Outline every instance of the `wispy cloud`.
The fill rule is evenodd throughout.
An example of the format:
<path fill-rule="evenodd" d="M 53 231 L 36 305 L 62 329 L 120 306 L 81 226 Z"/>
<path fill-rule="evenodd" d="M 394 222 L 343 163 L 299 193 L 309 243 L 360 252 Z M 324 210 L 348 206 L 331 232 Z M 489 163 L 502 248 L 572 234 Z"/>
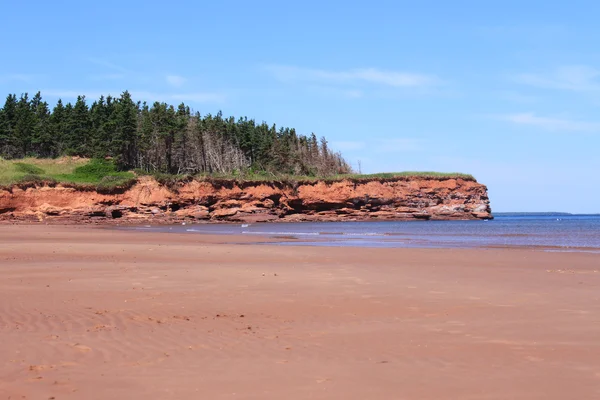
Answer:
<path fill-rule="evenodd" d="M 596 132 L 600 131 L 600 123 L 575 120 L 557 117 L 546 117 L 538 116 L 534 113 L 529 112 L 525 113 L 518 113 L 501 116 L 501 119 L 520 125 L 532 126 L 551 131 L 587 132 Z"/>
<path fill-rule="evenodd" d="M 525 104 L 530 104 L 539 102 L 539 98 L 535 96 L 514 91 L 501 91 L 496 93 L 498 97 L 503 99 L 514 103 Z"/>
<path fill-rule="evenodd" d="M 366 143 L 362 141 L 334 141 L 330 143 L 331 147 L 335 149 L 335 150 L 344 151 L 352 151 L 361 150 L 365 148 L 366 147 Z"/>
<path fill-rule="evenodd" d="M 104 59 L 98 58 L 88 58 L 88 61 L 94 64 L 122 73 L 126 73 L 130 72 L 129 70 L 121 66 Z"/>
<path fill-rule="evenodd" d="M 183 77 L 178 75 L 167 75 L 166 78 L 167 83 L 172 86 L 176 87 L 180 87 L 186 82 L 186 78 Z"/>
<path fill-rule="evenodd" d="M 15 73 L 13 74 L 8 74 L 0 75 L 0 82 L 3 83 L 18 82 L 31 83 L 35 80 L 36 76 L 37 75 L 31 74 Z"/>
<path fill-rule="evenodd" d="M 516 82 L 536 87 L 548 89 L 555 89 L 575 91 L 600 91 L 600 70 L 589 66 L 579 65 L 561 67 L 551 72 L 545 73 L 525 73 L 514 76 Z"/>
<path fill-rule="evenodd" d="M 79 96 L 84 95 L 87 100 L 96 100 L 102 96 L 106 96 L 110 95 L 114 97 L 115 96 L 119 96 L 121 92 L 119 91 L 87 91 L 59 90 L 48 89 L 44 90 L 40 90 L 43 97 L 58 98 L 66 100 L 76 99 Z"/>
<path fill-rule="evenodd" d="M 107 74 L 98 74 L 92 75 L 89 77 L 93 80 L 118 80 L 123 79 L 125 78 L 125 74 L 121 73 L 111 73 Z"/>
<path fill-rule="evenodd" d="M 311 85 L 306 86 L 306 89 L 310 91 L 315 93 L 332 97 L 348 99 L 355 99 L 363 97 L 364 93 L 362 90 L 355 89 L 351 88 L 346 88 L 334 87 L 326 85 Z"/>
<path fill-rule="evenodd" d="M 529 21 L 525 24 L 499 25 L 486 25 L 475 28 L 476 32 L 482 35 L 487 39 L 495 39 L 505 41 L 508 39 L 515 39 L 521 42 L 525 41 L 530 42 L 542 42 L 546 43 L 550 41 L 556 41 L 556 39 L 563 39 L 570 36 L 572 32 L 564 25 L 539 24 Z"/>
<path fill-rule="evenodd" d="M 419 139 L 411 138 L 392 138 L 390 139 L 380 139 L 375 141 L 375 149 L 376 151 L 385 153 L 390 152 L 411 152 L 420 151 L 424 149 L 423 141 Z"/>
<path fill-rule="evenodd" d="M 199 103 L 222 103 L 226 101 L 227 96 L 223 93 L 197 92 L 192 92 L 190 93 L 169 93 L 161 95 L 162 94 L 152 94 L 150 93 L 148 97 L 154 97 L 159 98 L 164 97 L 168 100 L 179 101 L 187 101 Z"/>
<path fill-rule="evenodd" d="M 398 88 L 403 87 L 415 87 L 432 86 L 441 82 L 436 76 L 424 74 L 396 71 L 382 70 L 375 68 L 355 69 L 336 71 L 317 69 L 303 68 L 294 66 L 276 65 L 269 65 L 264 68 L 269 72 L 277 79 L 283 82 L 308 82 L 330 84 L 365 84 L 378 85 Z"/>
<path fill-rule="evenodd" d="M 225 102 L 227 97 L 224 93 L 208 92 L 169 92 L 163 93 L 146 91 L 130 90 L 131 95 L 134 99 L 151 103 L 155 101 L 162 101 L 170 103 L 179 102 L 206 103 L 221 103 Z M 42 95 L 53 98 L 61 98 L 66 100 L 75 99 L 80 95 L 85 95 L 87 99 L 92 101 L 98 99 L 101 95 L 106 96 L 110 95 L 116 97 L 121 96 L 122 90 L 107 90 L 103 91 L 95 90 L 81 90 L 77 91 L 71 90 L 41 90 Z"/>
<path fill-rule="evenodd" d="M 341 151 L 355 151 L 360 150 L 365 152 L 380 153 L 386 153 L 393 152 L 397 153 L 402 152 L 415 152 L 423 150 L 425 148 L 422 140 L 413 138 L 393 138 L 389 139 L 385 138 L 372 138 L 369 142 L 359 141 L 331 141 L 331 147 Z"/>

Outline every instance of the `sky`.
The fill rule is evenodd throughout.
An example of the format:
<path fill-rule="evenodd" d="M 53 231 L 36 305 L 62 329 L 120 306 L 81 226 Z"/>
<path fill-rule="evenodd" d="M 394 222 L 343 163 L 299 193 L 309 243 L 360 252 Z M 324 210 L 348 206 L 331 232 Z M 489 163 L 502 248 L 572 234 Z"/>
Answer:
<path fill-rule="evenodd" d="M 296 128 L 297 132 L 327 137 L 331 147 L 342 152 L 355 169 L 365 173 L 401 171 L 433 171 L 470 173 L 489 188 L 492 211 L 560 211 L 580 213 L 600 213 L 600 24 L 600 2 L 592 1 L 395 1 L 242 1 L 226 0 L 209 2 L 180 0 L 176 2 L 107 0 L 99 2 L 65 1 L 4 2 L 0 16 L 0 95 L 42 92 L 43 98 L 53 105 L 59 98 L 71 102 L 81 93 L 92 101 L 100 96 L 129 90 L 137 100 L 162 101 L 177 105 L 183 101 L 197 112 L 240 116 Z"/>

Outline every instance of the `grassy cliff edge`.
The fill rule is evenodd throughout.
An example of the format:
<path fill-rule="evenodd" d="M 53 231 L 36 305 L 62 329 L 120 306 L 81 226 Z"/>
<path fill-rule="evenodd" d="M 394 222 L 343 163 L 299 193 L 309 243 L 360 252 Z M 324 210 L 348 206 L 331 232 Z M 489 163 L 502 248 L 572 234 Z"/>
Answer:
<path fill-rule="evenodd" d="M 178 183 L 193 180 L 252 182 L 278 182 L 287 183 L 325 181 L 330 182 L 345 180 L 384 180 L 400 178 L 441 179 L 461 179 L 471 181 L 476 181 L 472 175 L 460 173 L 446 173 L 426 171 L 413 171 L 366 174 L 352 174 L 321 176 L 308 176 L 278 175 L 262 173 L 242 172 L 234 174 L 209 174 L 187 175 L 149 174 L 142 171 L 117 171 L 113 163 L 107 160 L 87 159 L 75 157 L 63 157 L 56 159 L 46 159 L 28 158 L 16 160 L 8 160 L 0 159 L 0 187 L 6 187 L 37 184 L 59 184 L 90 189 L 108 190 L 132 186 L 137 180 L 137 175 L 150 175 L 154 177 L 162 184 L 172 186 Z"/>

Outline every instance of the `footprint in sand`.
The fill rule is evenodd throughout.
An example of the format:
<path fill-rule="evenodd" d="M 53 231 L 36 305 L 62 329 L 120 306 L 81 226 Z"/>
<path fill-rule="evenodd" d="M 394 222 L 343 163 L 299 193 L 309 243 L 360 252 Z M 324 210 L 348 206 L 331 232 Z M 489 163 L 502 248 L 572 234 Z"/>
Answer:
<path fill-rule="evenodd" d="M 114 327 L 113 327 L 109 325 L 98 324 L 94 326 L 88 329 L 87 328 L 87 332 L 93 332 L 108 331 L 113 330 Z"/>
<path fill-rule="evenodd" d="M 75 344 L 73 344 L 72 347 L 81 352 L 84 353 L 90 352 L 92 349 L 93 348 L 77 343 Z"/>
<path fill-rule="evenodd" d="M 330 378 L 323 378 L 319 379 L 316 379 L 316 382 L 319 383 L 323 383 L 332 381 L 332 379 Z"/>
<path fill-rule="evenodd" d="M 30 365 L 29 367 L 29 371 L 36 372 L 53 369 L 56 367 L 53 365 Z"/>
<path fill-rule="evenodd" d="M 525 359 L 532 362 L 539 362 L 544 361 L 544 359 L 539 357 L 533 356 L 526 356 Z"/>

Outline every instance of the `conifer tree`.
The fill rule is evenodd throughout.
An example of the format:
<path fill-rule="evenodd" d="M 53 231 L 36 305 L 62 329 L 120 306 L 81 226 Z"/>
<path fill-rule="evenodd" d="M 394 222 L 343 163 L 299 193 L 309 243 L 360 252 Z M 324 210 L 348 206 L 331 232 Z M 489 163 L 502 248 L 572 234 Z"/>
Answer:
<path fill-rule="evenodd" d="M 93 102 L 89 110 L 91 129 L 91 136 L 90 145 L 91 151 L 94 157 L 104 157 L 108 155 L 109 151 L 110 139 L 109 134 L 105 129 L 108 115 L 107 108 L 104 96 L 101 96 L 98 101 Z"/>
<path fill-rule="evenodd" d="M 129 92 L 125 90 L 122 94 L 115 107 L 115 120 L 116 126 L 113 143 L 113 154 L 117 159 L 119 166 L 123 168 L 130 168 L 135 166 L 135 156 L 138 121 L 137 123 L 138 107 L 133 101 Z"/>
<path fill-rule="evenodd" d="M 49 123 L 50 113 L 48 105 L 45 101 L 42 101 L 40 92 L 38 92 L 32 100 L 32 104 L 31 104 L 34 115 L 34 124 L 32 136 L 32 153 L 37 156 L 46 158 L 55 156 L 55 141 L 56 139 L 52 134 Z"/>
<path fill-rule="evenodd" d="M 223 117 L 221 110 L 215 114 L 193 114 L 188 106 L 182 103 L 176 108 L 165 103 L 156 102 L 151 106 L 134 102 L 129 92 L 125 91 L 117 98 L 102 96 L 89 107 L 84 96 L 79 96 L 74 105 L 59 100 L 51 112 L 39 92 L 30 100 L 26 93 L 20 96 L 9 95 L 0 111 L 0 156 L 10 158 L 29 156 L 50 157 L 65 155 L 77 155 L 87 157 L 113 157 L 120 168 L 140 168 L 149 172 L 184 173 L 237 173 L 250 168 L 254 171 L 276 175 L 281 174 L 323 175 L 346 173 L 352 171 L 339 153 L 332 152 L 324 138 L 319 142 L 314 134 L 307 136 L 298 134 L 295 129 L 273 125 L 246 118 Z"/>
<path fill-rule="evenodd" d="M 31 103 L 27 93 L 22 94 L 16 106 L 15 113 L 14 136 L 14 143 L 17 149 L 17 153 L 18 157 L 24 157 L 30 155 L 32 134 L 35 126 L 35 116 L 31 107 Z"/>
<path fill-rule="evenodd" d="M 16 156 L 15 139 L 16 139 L 15 132 L 15 127 L 17 103 L 17 97 L 13 94 L 9 94 L 6 99 L 4 106 L 0 111 L 0 155 L 11 158 Z"/>
<path fill-rule="evenodd" d="M 91 137 L 91 121 L 88 107 L 86 103 L 85 96 L 78 96 L 77 100 L 71 111 L 68 114 L 66 126 L 66 138 L 67 153 L 74 155 L 85 156 L 90 155 L 91 145 L 90 141 Z"/>
<path fill-rule="evenodd" d="M 67 112 L 65 108 L 61 99 L 59 99 L 50 116 L 48 120 L 49 129 L 49 133 L 54 139 L 54 152 L 53 156 L 57 156 L 66 153 L 65 137 L 66 123 L 66 116 Z"/>

